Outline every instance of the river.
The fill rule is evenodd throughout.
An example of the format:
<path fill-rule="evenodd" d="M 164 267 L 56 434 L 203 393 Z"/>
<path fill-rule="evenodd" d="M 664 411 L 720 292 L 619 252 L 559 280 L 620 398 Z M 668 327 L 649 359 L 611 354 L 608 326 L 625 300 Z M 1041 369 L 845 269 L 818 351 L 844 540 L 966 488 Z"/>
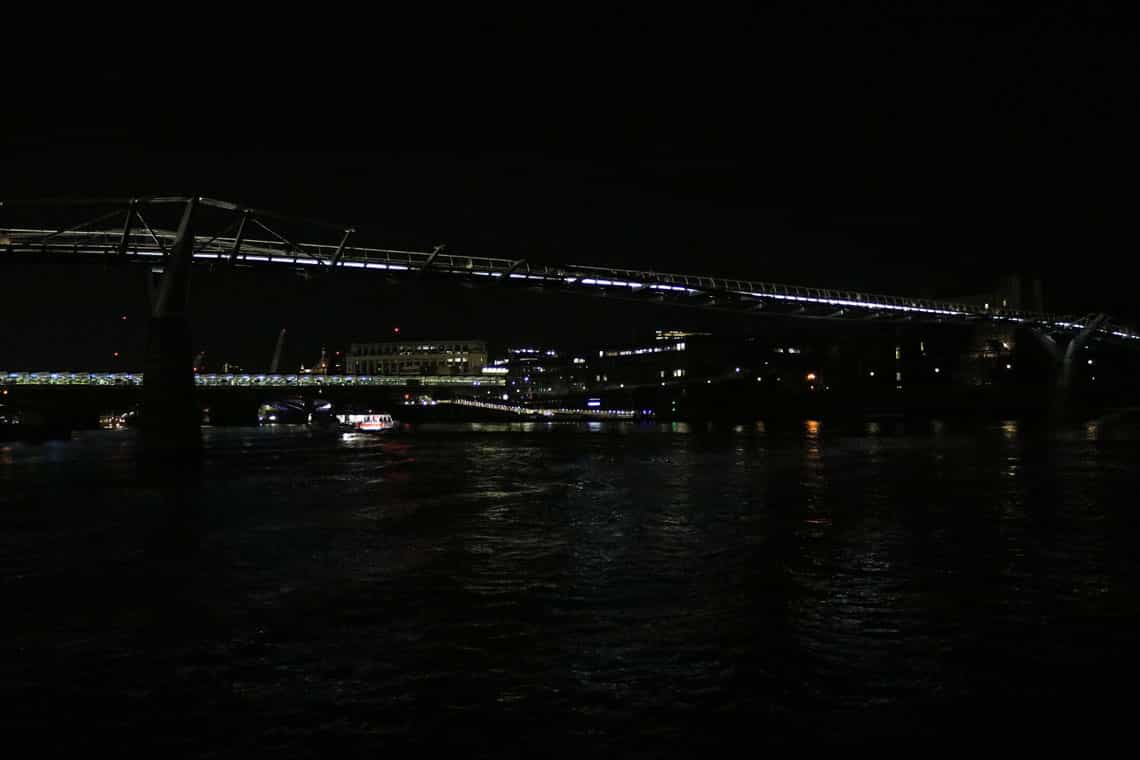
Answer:
<path fill-rule="evenodd" d="M 1021 428 L 1013 422 L 957 427 L 944 421 L 887 421 L 835 427 L 811 421 L 780 426 L 610 423 L 477 423 L 406 426 L 395 435 L 344 436 L 295 428 L 206 428 L 202 480 L 188 487 L 154 488 L 137 480 L 132 431 L 87 431 L 61 443 L 0 445 L 0 559 L 3 587 L 0 726 L 49 753 L 104 746 L 182 756 L 307 756 L 448 747 L 473 757 L 607 755 L 656 758 L 731 747 L 899 744 L 928 749 L 1099 743 L 1130 735 L 1131 694 L 1138 672 L 1137 472 L 1140 428 L 1087 426 L 1060 432 Z"/>

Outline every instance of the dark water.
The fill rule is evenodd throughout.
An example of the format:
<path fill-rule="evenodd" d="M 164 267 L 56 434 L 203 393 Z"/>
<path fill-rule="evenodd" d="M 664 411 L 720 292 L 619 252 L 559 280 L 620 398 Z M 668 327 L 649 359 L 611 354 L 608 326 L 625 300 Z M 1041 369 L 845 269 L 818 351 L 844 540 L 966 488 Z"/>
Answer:
<path fill-rule="evenodd" d="M 470 756 L 680 756 L 713 748 L 860 743 L 914 748 L 1091 745 L 1132 738 L 1136 682 L 1139 430 L 1090 428 L 1049 435 L 1008 424 L 965 430 L 930 422 L 835 429 L 813 423 L 782 429 L 616 424 L 423 426 L 396 436 L 340 438 L 304 430 L 207 429 L 205 476 L 198 487 L 168 492 L 137 485 L 131 432 L 84 433 L 69 443 L 0 446 L 0 566 L 3 576 L 0 672 L 4 736 L 33 740 L 43 751 L 148 748 L 164 756 L 308 756 L 450 746 Z"/>

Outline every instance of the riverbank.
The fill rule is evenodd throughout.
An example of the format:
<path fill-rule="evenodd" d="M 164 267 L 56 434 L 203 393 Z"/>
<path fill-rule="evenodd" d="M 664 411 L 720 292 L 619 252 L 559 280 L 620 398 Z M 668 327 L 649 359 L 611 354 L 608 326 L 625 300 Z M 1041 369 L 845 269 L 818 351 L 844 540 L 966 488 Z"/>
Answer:
<path fill-rule="evenodd" d="M 560 420 L 646 419 L 656 421 L 747 423 L 762 420 L 797 420 L 846 421 L 918 418 L 977 420 L 1049 420 L 1052 410 L 1048 389 L 1040 387 L 917 389 L 871 393 L 830 391 L 798 392 L 735 385 L 662 388 L 610 395 L 602 394 L 598 408 L 585 408 L 585 399 L 567 399 L 558 404 L 562 408 L 582 407 L 580 415 L 558 414 Z M 138 388 L 95 388 L 35 387 L 19 389 L 8 397 L 12 406 L 34 414 L 49 429 L 77 430 L 100 428 L 100 416 L 132 409 L 142 401 Z M 541 419 L 538 415 L 452 403 L 407 405 L 400 394 L 362 394 L 358 391 L 352 394 L 327 392 L 321 395 L 337 406 L 369 407 L 404 421 L 480 422 Z M 256 426 L 258 405 L 283 391 L 235 390 L 200 390 L 199 403 L 209 410 L 209 421 L 216 426 Z M 1066 406 L 1066 421 L 1093 421 L 1140 408 L 1140 399 L 1085 389 L 1073 394 Z M 611 414 L 610 410 L 635 411 L 635 416 Z"/>

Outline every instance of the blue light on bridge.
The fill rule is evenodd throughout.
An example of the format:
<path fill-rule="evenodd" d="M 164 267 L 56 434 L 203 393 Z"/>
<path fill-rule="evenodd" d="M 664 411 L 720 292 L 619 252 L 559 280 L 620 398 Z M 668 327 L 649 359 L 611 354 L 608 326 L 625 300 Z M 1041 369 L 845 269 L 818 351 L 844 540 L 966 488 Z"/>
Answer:
<path fill-rule="evenodd" d="M 782 302 L 789 304 L 810 304 L 837 309 L 835 317 L 855 309 L 860 317 L 866 312 L 906 313 L 968 321 L 976 320 L 1031 324 L 1076 331 L 1086 326 L 1073 317 L 1016 311 L 956 303 L 706 276 L 575 265 L 553 266 L 528 263 L 526 271 L 515 271 L 519 262 L 504 258 L 480 257 L 377 248 L 310 243 L 290 244 L 283 241 L 249 238 L 237 259 L 247 263 L 265 263 L 295 267 L 331 266 L 334 250 L 339 258 L 335 266 L 367 270 L 420 271 L 430 268 L 443 274 L 553 283 L 582 288 L 620 288 L 629 291 L 645 290 L 708 297 L 749 309 Z M 102 255 L 118 250 L 123 231 L 72 228 L 66 231 L 0 228 L 0 253 L 29 251 Z M 173 233 L 159 230 L 147 237 L 132 233 L 128 256 L 158 258 L 167 255 L 162 241 L 173 242 Z M 224 234 L 212 237 L 193 257 L 200 261 L 226 260 L 235 250 L 235 239 Z M 1139 333 L 1119 325 L 1104 325 L 1097 332 L 1132 341 L 1140 340 Z M 239 206 L 214 199 L 202 198 L 204 204 L 233 211 Z"/>

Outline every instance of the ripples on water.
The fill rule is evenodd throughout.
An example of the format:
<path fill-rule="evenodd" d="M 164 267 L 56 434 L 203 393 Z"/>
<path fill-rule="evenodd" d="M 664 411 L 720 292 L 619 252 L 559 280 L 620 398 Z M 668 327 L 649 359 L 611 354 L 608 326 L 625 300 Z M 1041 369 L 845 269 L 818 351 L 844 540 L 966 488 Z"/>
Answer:
<path fill-rule="evenodd" d="M 291 756 L 451 743 L 476 756 L 597 751 L 656 757 L 732 743 L 850 743 L 920 737 L 971 744 L 988 732 L 1017 743 L 1102 740 L 1127 726 L 1127 694 L 1136 679 L 1136 431 L 1090 427 L 1052 436 L 1007 424 L 974 430 L 887 421 L 841 430 L 810 421 L 799 428 L 614 423 L 422 425 L 390 437 L 340 437 L 297 429 L 206 429 L 206 470 L 200 486 L 174 492 L 141 487 L 136 480 L 131 432 L 93 432 L 44 446 L 0 445 L 0 559 L 4 581 L 3 723 L 60 750 L 103 742 L 196 754 L 282 750 Z"/>

